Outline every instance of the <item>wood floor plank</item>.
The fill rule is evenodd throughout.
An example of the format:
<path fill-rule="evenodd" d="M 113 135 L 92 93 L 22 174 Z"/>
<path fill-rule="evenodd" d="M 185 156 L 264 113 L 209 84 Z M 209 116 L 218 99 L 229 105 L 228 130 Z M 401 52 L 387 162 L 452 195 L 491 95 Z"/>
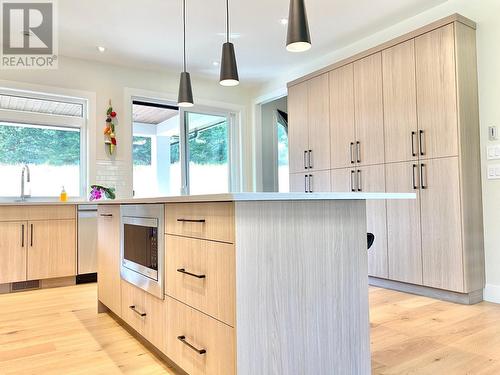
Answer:
<path fill-rule="evenodd" d="M 158 374 L 177 375 L 175 371 L 153 354 L 107 314 L 96 314 L 96 284 L 88 284 L 59 288 L 0 295 L 0 375 L 27 375 L 32 374 L 55 375 L 121 374 L 154 375 Z M 472 306 L 464 306 L 378 288 L 370 288 L 370 308 L 372 363 L 372 374 L 379 375 L 413 374 L 418 375 L 500 375 L 500 305 L 485 303 Z"/>

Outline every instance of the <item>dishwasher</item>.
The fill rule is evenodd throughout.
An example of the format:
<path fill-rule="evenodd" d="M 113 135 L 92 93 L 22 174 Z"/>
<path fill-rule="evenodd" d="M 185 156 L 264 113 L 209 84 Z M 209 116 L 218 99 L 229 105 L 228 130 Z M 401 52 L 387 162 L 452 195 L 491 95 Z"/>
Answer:
<path fill-rule="evenodd" d="M 97 281 L 97 205 L 78 205 L 78 228 L 77 273 L 76 280 L 77 284 Z"/>

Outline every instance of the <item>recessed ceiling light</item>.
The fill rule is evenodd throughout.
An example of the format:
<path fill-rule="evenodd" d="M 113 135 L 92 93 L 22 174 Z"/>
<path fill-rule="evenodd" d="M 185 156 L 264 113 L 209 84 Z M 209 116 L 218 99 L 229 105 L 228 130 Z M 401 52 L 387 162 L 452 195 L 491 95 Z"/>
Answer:
<path fill-rule="evenodd" d="M 212 65 L 216 67 L 220 65 L 220 62 L 218 61 L 214 61 L 213 60 Z"/>
<path fill-rule="evenodd" d="M 281 20 L 280 18 L 280 23 L 283 25 L 287 25 L 288 23 L 288 19 L 286 18 L 282 18 Z"/>
<path fill-rule="evenodd" d="M 106 51 L 106 48 L 102 46 L 97 46 L 97 50 L 102 53 Z"/>

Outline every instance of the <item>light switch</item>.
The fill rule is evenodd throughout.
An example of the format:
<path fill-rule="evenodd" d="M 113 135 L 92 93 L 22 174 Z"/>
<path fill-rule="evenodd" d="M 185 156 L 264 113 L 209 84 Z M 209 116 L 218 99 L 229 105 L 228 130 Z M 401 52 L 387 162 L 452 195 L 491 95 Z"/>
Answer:
<path fill-rule="evenodd" d="M 500 165 L 489 165 L 488 168 L 488 172 L 487 177 L 489 180 L 500 179 Z"/>
<path fill-rule="evenodd" d="M 489 160 L 493 160 L 500 159 L 500 145 L 495 145 L 491 146 L 488 146 L 487 149 L 487 159 Z"/>

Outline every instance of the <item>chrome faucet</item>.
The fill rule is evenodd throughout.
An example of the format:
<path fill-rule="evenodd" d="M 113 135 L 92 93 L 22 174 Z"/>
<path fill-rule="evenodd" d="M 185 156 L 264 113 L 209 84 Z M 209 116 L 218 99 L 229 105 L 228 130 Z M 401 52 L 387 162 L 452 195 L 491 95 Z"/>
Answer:
<path fill-rule="evenodd" d="M 30 194 L 25 194 L 25 171 L 26 173 L 26 182 L 29 183 L 30 181 L 30 170 L 27 164 L 25 164 L 22 169 L 21 178 L 21 195 L 20 197 L 22 201 L 26 200 L 26 198 L 28 198 L 32 195 Z"/>

